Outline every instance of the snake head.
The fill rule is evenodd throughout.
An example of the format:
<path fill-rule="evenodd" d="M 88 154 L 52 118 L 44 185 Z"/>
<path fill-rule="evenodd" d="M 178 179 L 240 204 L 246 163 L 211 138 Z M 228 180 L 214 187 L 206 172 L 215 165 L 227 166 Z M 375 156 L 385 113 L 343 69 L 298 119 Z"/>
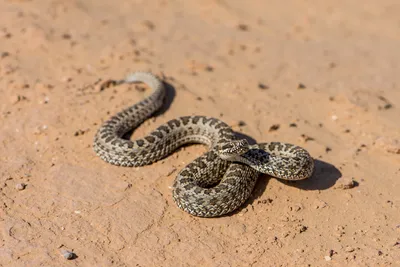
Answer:
<path fill-rule="evenodd" d="M 240 140 L 236 140 L 223 143 L 219 144 L 217 147 L 217 152 L 220 157 L 221 158 L 225 160 L 234 161 L 239 156 L 245 153 L 250 149 L 249 144 L 246 139 L 242 139 Z"/>

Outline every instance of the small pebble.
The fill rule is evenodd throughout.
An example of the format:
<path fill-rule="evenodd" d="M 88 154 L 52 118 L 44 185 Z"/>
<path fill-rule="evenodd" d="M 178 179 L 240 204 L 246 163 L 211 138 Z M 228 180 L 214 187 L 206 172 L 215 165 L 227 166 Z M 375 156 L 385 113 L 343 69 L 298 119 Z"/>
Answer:
<path fill-rule="evenodd" d="M 274 201 L 270 198 L 262 200 L 260 200 L 256 203 L 266 204 L 271 203 Z"/>
<path fill-rule="evenodd" d="M 1 58 L 4 58 L 10 56 L 10 53 L 8 52 L 2 52 L 0 55 Z"/>
<path fill-rule="evenodd" d="M 331 261 L 332 258 L 330 256 L 326 256 L 324 257 L 326 261 Z"/>
<path fill-rule="evenodd" d="M 271 126 L 270 125 L 269 132 L 270 132 L 278 130 L 280 127 L 280 125 L 279 124 L 275 124 Z"/>
<path fill-rule="evenodd" d="M 262 90 L 268 89 L 270 88 L 266 85 L 262 83 L 259 83 L 258 86 L 259 89 L 264 89 Z"/>
<path fill-rule="evenodd" d="M 381 149 L 385 150 L 390 153 L 396 154 L 400 154 L 400 141 L 396 139 L 393 139 L 385 137 L 380 137 L 375 140 L 374 145 L 381 148 Z"/>
<path fill-rule="evenodd" d="M 244 24 L 239 24 L 238 27 L 239 30 L 244 31 L 248 31 L 249 29 L 248 25 Z"/>
<path fill-rule="evenodd" d="M 72 36 L 68 33 L 64 33 L 64 35 L 63 33 L 61 37 L 64 39 L 68 40 L 72 38 Z"/>
<path fill-rule="evenodd" d="M 304 84 L 300 83 L 299 82 L 297 89 L 301 90 L 299 89 L 305 89 L 306 87 Z"/>
<path fill-rule="evenodd" d="M 205 69 L 206 71 L 211 72 L 215 69 L 211 66 L 206 66 Z"/>
<path fill-rule="evenodd" d="M 71 260 L 76 258 L 76 254 L 73 252 L 65 250 L 62 250 L 61 252 L 62 256 L 66 259 Z"/>
<path fill-rule="evenodd" d="M 39 135 L 45 132 L 48 128 L 48 126 L 46 125 L 42 125 L 38 126 L 35 128 L 33 133 L 37 135 Z"/>
<path fill-rule="evenodd" d="M 142 25 L 148 29 L 152 31 L 155 29 L 155 24 L 152 22 L 148 20 L 146 20 L 142 22 Z"/>
<path fill-rule="evenodd" d="M 243 121 L 241 119 L 238 123 L 238 126 L 241 127 L 245 126 L 247 124 Z"/>
<path fill-rule="evenodd" d="M 20 95 L 12 95 L 10 98 L 10 102 L 11 104 L 15 104 L 21 101 L 26 100 L 28 99 L 24 96 Z"/>
<path fill-rule="evenodd" d="M 385 104 L 383 108 L 384 109 L 389 109 L 393 107 L 393 105 L 389 103 L 387 104 Z"/>
<path fill-rule="evenodd" d="M 247 208 L 243 209 L 238 215 L 238 216 L 242 216 L 249 211 L 248 210 Z"/>
<path fill-rule="evenodd" d="M 345 179 L 339 184 L 334 188 L 337 189 L 342 189 L 344 190 L 353 188 L 357 186 L 358 186 L 358 182 L 354 180 L 354 178 L 349 179 L 348 177 L 347 179 Z"/>
<path fill-rule="evenodd" d="M 308 227 L 304 225 L 300 225 L 298 229 L 299 233 L 301 233 L 305 232 L 308 228 Z"/>
<path fill-rule="evenodd" d="M 291 123 L 290 122 L 289 127 L 297 127 L 297 124 L 295 123 Z"/>
<path fill-rule="evenodd" d="M 15 184 L 17 185 L 15 186 L 17 190 L 21 191 L 25 189 L 26 188 L 26 184 L 22 183 L 17 183 L 19 184 Z"/>
<path fill-rule="evenodd" d="M 307 134 L 303 134 L 302 133 L 301 138 L 303 141 L 304 142 L 313 141 L 316 140 L 312 137 L 305 135 Z"/>
<path fill-rule="evenodd" d="M 316 200 L 314 203 L 313 207 L 315 208 L 313 209 L 321 209 L 327 207 L 327 203 L 323 201 L 319 200 Z"/>
<path fill-rule="evenodd" d="M 345 252 L 349 252 L 349 253 L 354 251 L 355 249 L 351 247 L 346 247 L 345 250 Z"/>
<path fill-rule="evenodd" d="M 378 106 L 379 111 L 380 110 L 383 109 L 389 109 L 393 107 L 393 106 L 385 97 L 381 96 L 377 97 L 385 103 L 386 104 L 382 107 L 383 106 Z"/>
<path fill-rule="evenodd" d="M 74 136 L 79 136 L 84 134 L 86 132 L 83 130 L 77 130 L 76 132 L 75 130 Z"/>

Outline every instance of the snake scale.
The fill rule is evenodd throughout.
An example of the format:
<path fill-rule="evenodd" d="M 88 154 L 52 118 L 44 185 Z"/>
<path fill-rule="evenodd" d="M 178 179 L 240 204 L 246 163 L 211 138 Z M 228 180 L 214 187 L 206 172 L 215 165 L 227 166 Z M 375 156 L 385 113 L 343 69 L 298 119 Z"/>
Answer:
<path fill-rule="evenodd" d="M 121 138 L 124 134 L 136 128 L 148 118 L 162 106 L 166 92 L 163 82 L 151 73 L 145 72 L 135 72 L 125 79 L 116 81 L 112 80 L 102 85 L 106 87 L 126 83 L 145 83 L 152 89 L 152 93 L 141 101 L 127 108 L 113 116 L 102 125 L 94 137 L 94 150 L 99 157 L 109 163 L 121 166 L 141 166 L 153 163 L 167 156 L 183 145 L 190 143 L 200 143 L 208 146 L 209 150 L 182 169 L 178 174 L 173 185 L 173 201 L 183 210 L 193 215 L 203 217 L 214 217 L 223 215 L 235 210 L 243 204 L 250 196 L 260 173 L 265 173 L 278 178 L 289 180 L 298 180 L 307 178 L 311 176 L 314 168 L 314 161 L 307 151 L 298 146 L 279 142 L 262 143 L 254 145 L 249 145 L 246 140 L 237 138 L 231 128 L 224 122 L 215 118 L 204 116 L 186 116 L 173 119 L 162 125 L 143 138 L 132 141 Z"/>

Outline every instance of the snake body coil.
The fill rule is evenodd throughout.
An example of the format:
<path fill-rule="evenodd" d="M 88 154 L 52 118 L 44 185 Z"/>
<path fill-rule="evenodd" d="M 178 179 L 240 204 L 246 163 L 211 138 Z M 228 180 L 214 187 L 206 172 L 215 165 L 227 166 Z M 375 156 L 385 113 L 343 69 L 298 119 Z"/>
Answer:
<path fill-rule="evenodd" d="M 215 118 L 203 116 L 186 116 L 168 121 L 143 138 L 132 141 L 121 138 L 125 133 L 136 128 L 162 106 L 165 95 L 165 89 L 163 83 L 157 78 L 148 72 L 137 72 L 120 81 L 111 81 L 112 86 L 123 83 L 144 82 L 153 90 L 150 96 L 113 116 L 101 126 L 94 138 L 94 151 L 105 161 L 115 165 L 126 166 L 141 166 L 150 164 L 167 156 L 184 144 L 193 143 L 200 143 L 209 146 L 209 151 L 193 161 L 179 172 L 173 186 L 173 199 L 180 208 L 195 216 L 208 217 L 220 216 L 235 210 L 245 202 L 251 194 L 260 172 L 266 173 L 279 178 L 290 180 L 298 180 L 308 178 L 312 174 L 314 166 L 313 160 L 307 151 L 297 146 L 278 142 L 250 145 L 244 140 L 238 140 L 233 131 L 227 124 Z"/>

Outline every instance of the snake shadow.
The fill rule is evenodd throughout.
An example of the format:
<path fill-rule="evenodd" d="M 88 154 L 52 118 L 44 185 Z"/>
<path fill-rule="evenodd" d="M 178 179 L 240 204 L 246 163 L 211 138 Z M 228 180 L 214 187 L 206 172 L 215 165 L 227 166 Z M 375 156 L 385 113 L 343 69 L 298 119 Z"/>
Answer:
<path fill-rule="evenodd" d="M 166 90 L 165 99 L 161 108 L 154 113 L 153 116 L 154 117 L 160 116 L 166 112 L 172 104 L 174 99 L 176 95 L 176 91 L 175 87 L 170 84 L 170 83 L 163 81 L 163 83 L 165 87 Z"/>
<path fill-rule="evenodd" d="M 304 180 L 294 181 L 289 181 L 280 179 L 276 179 L 283 184 L 305 190 L 325 190 L 334 186 L 337 180 L 342 177 L 341 172 L 333 165 L 329 163 L 319 160 L 314 159 L 315 167 L 313 175 L 309 178 Z M 261 174 L 257 182 L 254 189 L 252 194 L 248 200 L 238 209 L 230 214 L 226 214 L 229 216 L 239 213 L 244 209 L 251 205 L 255 202 L 263 195 L 266 190 L 269 180 L 274 177 L 265 174 Z"/>
<path fill-rule="evenodd" d="M 333 165 L 329 163 L 320 160 L 314 159 L 315 167 L 313 175 L 309 178 L 304 180 L 296 181 L 288 181 L 279 179 L 279 181 L 287 185 L 296 187 L 297 188 L 305 190 L 325 190 L 335 185 L 337 180 L 342 177 L 342 173 Z"/>
<path fill-rule="evenodd" d="M 290 186 L 305 190 L 324 190 L 329 188 L 333 186 L 336 182 L 342 175 L 340 171 L 333 165 L 327 162 L 318 159 L 314 159 L 314 165 L 315 163 L 314 171 L 311 177 L 304 180 L 292 181 L 274 178 L 280 182 Z M 265 189 L 268 183 L 269 179 L 274 177 L 265 174 L 261 174 L 257 182 L 254 190 L 256 194 L 253 193 L 253 198 L 255 199 L 261 196 Z M 251 144 L 255 144 L 256 140 L 249 136 L 245 134 L 239 132 L 235 132 L 236 136 L 240 138 L 245 139 Z"/>

